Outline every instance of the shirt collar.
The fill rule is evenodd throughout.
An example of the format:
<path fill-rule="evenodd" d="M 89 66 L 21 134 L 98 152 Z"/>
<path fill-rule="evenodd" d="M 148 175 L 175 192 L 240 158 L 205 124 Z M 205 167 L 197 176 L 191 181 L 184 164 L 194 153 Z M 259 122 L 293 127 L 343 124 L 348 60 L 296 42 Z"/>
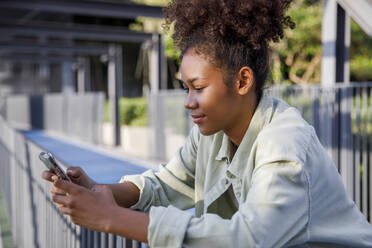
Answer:
<path fill-rule="evenodd" d="M 274 109 L 273 98 L 265 94 L 264 93 L 258 105 L 252 118 L 249 126 L 243 137 L 241 144 L 240 144 L 228 169 L 231 173 L 238 177 L 240 176 L 239 172 L 247 163 L 253 144 L 256 139 L 258 134 L 262 129 L 266 125 L 270 122 Z M 229 157 L 230 153 L 231 142 L 228 136 L 224 133 L 221 146 L 219 151 L 216 157 L 216 160 L 221 160 Z"/>
<path fill-rule="evenodd" d="M 221 131 L 223 134 L 222 143 L 218 153 L 215 159 L 217 160 L 221 160 L 229 158 L 230 150 L 231 143 L 229 137 Z"/>

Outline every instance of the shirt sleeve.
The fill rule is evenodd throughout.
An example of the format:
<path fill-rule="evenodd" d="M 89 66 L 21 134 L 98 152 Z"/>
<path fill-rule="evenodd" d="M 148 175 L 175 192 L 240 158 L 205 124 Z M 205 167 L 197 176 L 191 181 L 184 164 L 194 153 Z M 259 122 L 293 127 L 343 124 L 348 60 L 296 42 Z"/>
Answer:
<path fill-rule="evenodd" d="M 159 166 L 159 171 L 155 172 L 149 170 L 140 175 L 131 175 L 122 177 L 120 182 L 129 181 L 135 184 L 140 189 L 140 197 L 138 202 L 130 208 L 147 212 L 149 211 L 151 206 L 165 206 L 172 205 L 181 209 L 187 209 L 194 206 L 194 183 L 195 165 L 197 153 L 197 148 L 200 135 L 198 128 L 194 125 L 184 145 L 179 150 L 174 158 L 170 160 L 168 164 Z"/>
<path fill-rule="evenodd" d="M 222 218 L 215 214 L 205 214 L 200 217 L 195 217 L 189 213 L 180 210 L 171 206 L 167 207 L 153 207 L 150 211 L 150 221 L 148 231 L 148 238 L 150 247 L 263 247 L 282 247 L 294 237 L 298 240 L 301 233 L 306 237 L 309 208 L 308 178 L 305 173 L 301 164 L 297 162 L 285 161 L 280 161 L 273 163 L 266 164 L 255 169 L 246 200 L 240 204 L 239 209 L 230 220 Z"/>

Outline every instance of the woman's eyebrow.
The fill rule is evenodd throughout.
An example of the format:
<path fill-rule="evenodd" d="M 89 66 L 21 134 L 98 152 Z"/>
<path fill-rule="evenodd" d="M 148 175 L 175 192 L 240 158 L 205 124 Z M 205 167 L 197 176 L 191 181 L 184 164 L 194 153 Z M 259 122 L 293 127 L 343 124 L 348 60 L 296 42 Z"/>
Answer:
<path fill-rule="evenodd" d="M 196 80 L 198 80 L 203 79 L 199 77 L 195 77 L 187 80 L 186 81 L 186 83 L 185 83 L 185 81 L 181 80 L 180 79 L 181 83 L 185 84 L 193 84 Z"/>

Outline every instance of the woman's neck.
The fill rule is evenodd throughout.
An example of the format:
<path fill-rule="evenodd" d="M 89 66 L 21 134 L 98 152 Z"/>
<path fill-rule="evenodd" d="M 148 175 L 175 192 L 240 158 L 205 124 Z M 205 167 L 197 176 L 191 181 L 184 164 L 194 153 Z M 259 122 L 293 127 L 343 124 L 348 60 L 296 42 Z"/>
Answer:
<path fill-rule="evenodd" d="M 224 131 L 226 135 L 230 138 L 231 142 L 237 147 L 239 146 L 248 128 L 253 117 L 253 116 L 258 104 L 256 95 L 254 93 L 253 96 L 247 97 L 242 106 L 242 110 L 238 120 L 232 129 Z M 249 107 L 244 107 L 244 106 L 248 106 Z"/>

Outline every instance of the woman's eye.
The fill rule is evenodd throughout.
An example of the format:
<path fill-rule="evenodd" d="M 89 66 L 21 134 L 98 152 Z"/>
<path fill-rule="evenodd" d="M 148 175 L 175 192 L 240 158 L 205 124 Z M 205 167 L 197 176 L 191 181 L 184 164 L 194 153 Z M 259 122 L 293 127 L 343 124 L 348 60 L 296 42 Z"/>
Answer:
<path fill-rule="evenodd" d="M 200 91 L 204 88 L 195 88 L 196 91 Z"/>
<path fill-rule="evenodd" d="M 189 92 L 189 88 L 183 87 L 183 89 L 187 94 Z"/>

